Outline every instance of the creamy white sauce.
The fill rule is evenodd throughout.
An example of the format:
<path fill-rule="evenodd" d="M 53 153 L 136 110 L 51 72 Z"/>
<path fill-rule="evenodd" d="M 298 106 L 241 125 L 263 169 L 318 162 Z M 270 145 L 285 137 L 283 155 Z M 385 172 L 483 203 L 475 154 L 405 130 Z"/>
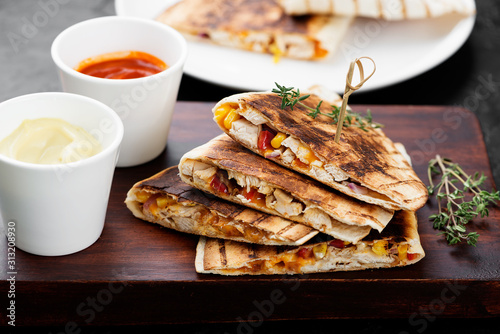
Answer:
<path fill-rule="evenodd" d="M 14 131 L 0 142 L 0 153 L 16 160 L 30 163 L 41 164 L 56 164 L 73 162 L 88 158 L 102 151 L 102 147 L 98 141 L 81 127 L 75 126 L 63 120 L 54 118 L 27 119 Z"/>

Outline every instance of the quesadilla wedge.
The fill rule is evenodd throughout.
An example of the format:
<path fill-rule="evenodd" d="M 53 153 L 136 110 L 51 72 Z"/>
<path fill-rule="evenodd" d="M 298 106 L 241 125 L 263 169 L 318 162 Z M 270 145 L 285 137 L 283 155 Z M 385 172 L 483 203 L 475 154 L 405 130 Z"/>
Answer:
<path fill-rule="evenodd" d="M 291 15 L 320 14 L 357 16 L 390 20 L 421 19 L 432 18 L 454 13 L 467 16 L 475 14 L 475 4 L 474 0 L 278 0 L 279 4 L 283 7 L 285 12 Z"/>
<path fill-rule="evenodd" d="M 374 231 L 357 244 L 348 244 L 336 239 L 314 243 L 318 235 L 311 243 L 296 247 L 266 246 L 245 244 L 226 240 L 205 238 L 201 237 L 197 246 L 195 264 L 197 273 L 208 273 L 226 275 L 257 275 L 280 274 L 305 274 L 325 272 L 360 270 L 378 268 L 387 268 L 411 265 L 421 260 L 425 256 L 417 230 L 417 220 L 414 212 L 404 211 L 399 211 L 385 230 L 381 233 Z"/>
<path fill-rule="evenodd" d="M 355 126 L 343 127 L 339 144 L 334 141 L 336 126 L 329 117 L 321 115 L 314 118 L 308 115 L 310 111 L 298 104 L 292 108 L 281 109 L 282 98 L 274 93 L 266 92 L 236 94 L 225 98 L 218 102 L 213 109 L 214 119 L 221 129 L 233 139 L 245 147 L 262 156 L 295 171 L 309 176 L 343 193 L 367 203 L 375 204 L 391 210 L 406 210 L 415 211 L 424 205 L 428 197 L 427 189 L 415 173 L 406 157 L 384 133 L 381 129 L 370 128 L 365 131 Z M 311 90 L 321 96 L 313 94 L 301 102 L 313 108 L 323 101 L 319 109 L 324 113 L 330 113 L 333 105 L 340 106 L 342 100 L 338 95 L 324 90 L 320 86 Z"/>
<path fill-rule="evenodd" d="M 215 238 L 221 238 L 243 242 L 271 245 L 300 245 L 315 236 L 318 232 L 309 227 L 284 219 L 221 200 L 208 195 L 182 182 L 178 174 L 178 166 L 173 166 L 149 178 L 137 183 L 129 190 L 125 203 L 136 217 L 178 231 Z"/>
<path fill-rule="evenodd" d="M 180 176 L 183 181 L 197 188 L 232 202 L 298 222 L 345 241 L 356 243 L 368 234 L 372 228 L 382 231 L 393 216 L 393 211 L 389 211 L 377 206 L 360 202 L 336 191 L 314 180 L 305 177 L 259 156 L 242 147 L 226 135 L 222 134 L 207 143 L 188 152 L 181 158 L 179 165 Z"/>
<path fill-rule="evenodd" d="M 322 59 L 333 54 L 346 32 L 352 21 L 351 17 L 335 17 L 322 15 L 294 17 L 287 15 L 275 0 L 184 0 L 168 8 L 156 20 L 170 26 L 182 33 L 187 39 L 197 41 L 207 41 L 219 45 L 231 47 L 257 52 L 292 58 L 311 60 Z"/>

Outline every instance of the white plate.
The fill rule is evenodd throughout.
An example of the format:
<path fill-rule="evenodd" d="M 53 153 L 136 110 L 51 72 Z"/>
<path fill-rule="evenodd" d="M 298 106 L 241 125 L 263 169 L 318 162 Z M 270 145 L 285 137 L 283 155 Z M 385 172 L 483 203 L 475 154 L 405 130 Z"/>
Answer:
<path fill-rule="evenodd" d="M 357 57 L 368 56 L 374 59 L 377 67 L 376 74 L 362 87 L 363 92 L 395 84 L 416 76 L 436 66 L 454 54 L 464 43 L 472 31 L 476 16 L 466 17 L 455 15 L 449 15 L 441 18 L 425 20 L 390 22 L 378 20 L 359 18 L 355 20 L 350 30 L 343 40 L 337 53 L 331 59 L 318 62 L 282 59 L 275 65 L 271 55 L 262 54 L 203 43 L 189 42 L 189 55 L 184 68 L 185 73 L 202 80 L 244 91 L 258 91 L 269 90 L 275 87 L 274 82 L 287 86 L 306 88 L 315 84 L 323 85 L 339 93 L 343 93 L 345 86 L 345 77 L 351 61 Z M 120 16 L 132 16 L 153 19 L 178 0 L 115 0 L 116 13 Z"/>

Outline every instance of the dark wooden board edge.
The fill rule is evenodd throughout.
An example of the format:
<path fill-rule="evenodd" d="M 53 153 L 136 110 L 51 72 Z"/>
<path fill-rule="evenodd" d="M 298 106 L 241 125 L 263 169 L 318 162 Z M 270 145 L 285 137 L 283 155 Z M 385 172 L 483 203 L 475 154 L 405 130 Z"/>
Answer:
<path fill-rule="evenodd" d="M 222 283 L 214 281 L 200 282 L 38 282 L 20 282 L 16 288 L 22 292 L 16 297 L 18 326 L 28 325 L 51 326 L 73 323 L 78 326 L 131 325 L 146 325 L 172 323 L 247 322 L 274 320 L 338 319 L 407 318 L 415 323 L 430 318 L 481 318 L 499 316 L 500 287 L 498 282 L 459 280 L 420 281 L 402 280 L 378 280 L 371 282 L 373 289 L 367 289 L 366 282 L 353 280 L 340 280 L 332 284 L 314 280 L 307 280 L 301 279 L 229 281 Z M 65 294 L 63 303 L 56 296 L 61 293 Z M 2 316 L 2 323 L 7 319 Z"/>

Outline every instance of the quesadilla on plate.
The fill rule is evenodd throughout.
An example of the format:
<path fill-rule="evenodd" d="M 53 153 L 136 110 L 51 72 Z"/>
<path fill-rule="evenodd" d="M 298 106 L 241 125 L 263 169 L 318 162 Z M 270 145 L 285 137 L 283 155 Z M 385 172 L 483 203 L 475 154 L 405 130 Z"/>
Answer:
<path fill-rule="evenodd" d="M 285 12 L 291 15 L 318 14 L 357 16 L 375 18 L 380 18 L 388 20 L 421 19 L 437 17 L 449 14 L 455 13 L 468 16 L 474 14 L 476 10 L 474 0 L 278 0 L 279 4 L 283 7 Z"/>
<path fill-rule="evenodd" d="M 303 245 L 296 247 L 291 247 L 252 245 L 225 240 L 201 237 L 197 247 L 195 263 L 197 273 L 208 273 L 228 275 L 302 274 L 339 271 L 347 271 L 404 266 L 416 263 L 425 256 L 417 230 L 417 220 L 414 212 L 400 211 L 394 215 L 393 220 L 382 233 L 373 232 L 357 244 L 348 244 L 336 239 Z"/>
<path fill-rule="evenodd" d="M 281 218 L 230 203 L 206 194 L 182 182 L 178 174 L 178 166 L 173 166 L 149 178 L 137 183 L 129 190 L 125 203 L 136 217 L 177 231 L 211 237 L 268 245 L 300 245 L 315 236 L 318 232 L 309 227 Z"/>
<path fill-rule="evenodd" d="M 367 203 L 376 204 L 388 209 L 397 210 L 403 209 L 415 211 L 424 205 L 428 197 L 427 189 L 415 173 L 405 155 L 399 151 L 397 146 L 379 129 L 370 128 L 365 131 L 355 126 L 343 127 L 339 143 L 335 143 L 336 124 L 332 124 L 332 119 L 319 114 L 315 119 L 308 115 L 311 111 L 298 104 L 293 107 L 281 108 L 282 98 L 275 93 L 267 92 L 237 94 L 227 97 L 218 102 L 213 109 L 214 119 L 221 129 L 233 139 L 250 150 L 266 158 L 293 170 L 311 177 L 343 193 Z M 301 102 L 310 107 L 315 108 L 321 100 L 320 110 L 324 113 L 331 113 L 333 104 L 339 106 L 342 101 L 339 96 L 317 88 L 313 90 L 322 96 L 313 94 Z"/>
<path fill-rule="evenodd" d="M 368 234 L 372 228 L 382 231 L 393 216 L 393 211 L 358 201 L 334 190 L 318 182 L 278 165 L 247 150 L 223 133 L 207 143 L 188 152 L 181 159 L 179 165 L 180 176 L 183 181 L 197 188 L 232 202 L 298 222 L 345 241 L 356 243 Z"/>
<path fill-rule="evenodd" d="M 333 53 L 344 36 L 352 21 L 351 17 L 338 17 L 319 15 L 295 17 L 285 14 L 282 8 L 273 0 L 184 0 L 166 9 L 156 20 L 170 26 L 182 33 L 188 39 L 199 41 L 209 41 L 216 44 L 257 52 L 292 58 L 312 60 L 325 58 Z"/>

